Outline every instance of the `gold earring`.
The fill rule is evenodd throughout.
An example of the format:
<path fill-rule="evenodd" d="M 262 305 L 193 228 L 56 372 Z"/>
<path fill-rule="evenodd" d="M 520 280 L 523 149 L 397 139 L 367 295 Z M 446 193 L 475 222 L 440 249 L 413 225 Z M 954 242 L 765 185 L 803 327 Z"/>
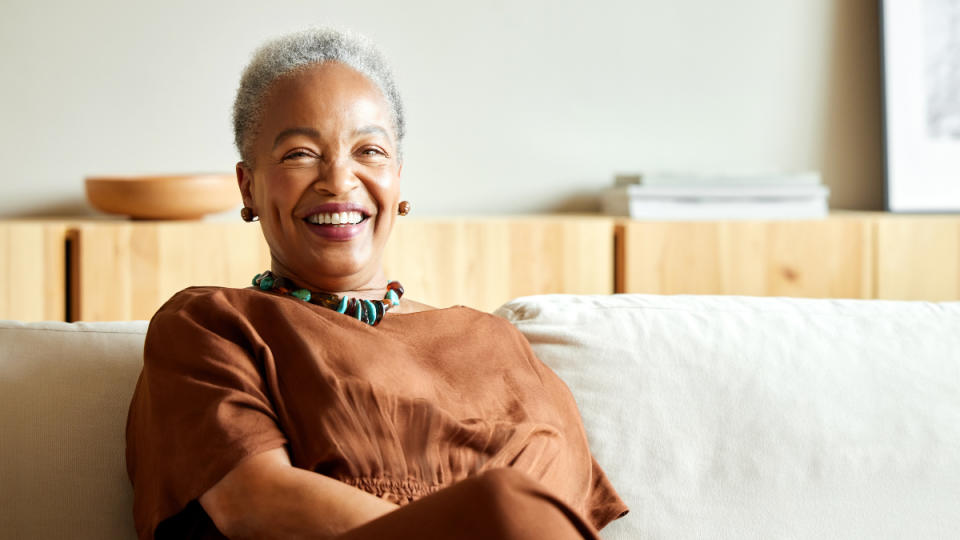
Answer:
<path fill-rule="evenodd" d="M 411 208 L 411 204 L 407 201 L 400 201 L 398 209 L 398 214 L 401 216 L 405 216 L 409 213 Z"/>
<path fill-rule="evenodd" d="M 252 222 L 259 221 L 259 217 L 254 213 L 252 208 L 245 206 L 240 211 L 241 218 L 246 222 Z"/>

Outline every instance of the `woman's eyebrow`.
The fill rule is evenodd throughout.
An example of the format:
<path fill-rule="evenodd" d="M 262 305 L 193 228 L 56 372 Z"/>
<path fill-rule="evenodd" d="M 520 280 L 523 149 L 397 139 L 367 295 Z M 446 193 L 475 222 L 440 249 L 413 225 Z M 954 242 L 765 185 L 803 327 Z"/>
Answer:
<path fill-rule="evenodd" d="M 375 134 L 380 135 L 384 137 L 389 139 L 389 135 L 387 131 L 383 128 L 374 124 L 372 124 L 357 128 L 354 132 L 354 136 L 360 135 Z"/>
<path fill-rule="evenodd" d="M 293 127 L 281 131 L 276 137 L 273 144 L 274 150 L 284 139 L 293 135 L 303 135 L 317 139 L 320 136 L 318 131 L 315 129 L 307 127 Z"/>

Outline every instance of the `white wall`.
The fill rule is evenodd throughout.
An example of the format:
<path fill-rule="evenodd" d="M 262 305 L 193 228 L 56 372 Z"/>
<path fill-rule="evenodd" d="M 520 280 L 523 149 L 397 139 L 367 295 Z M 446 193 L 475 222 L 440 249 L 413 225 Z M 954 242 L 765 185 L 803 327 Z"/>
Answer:
<path fill-rule="evenodd" d="M 84 213 L 83 177 L 92 174 L 231 171 L 237 158 L 231 143 L 230 109 L 239 74 L 253 49 L 269 36 L 315 24 L 345 25 L 372 36 L 392 61 L 407 105 L 409 128 L 402 190 L 418 214 L 504 213 L 591 208 L 590 195 L 610 182 L 613 172 L 641 170 L 821 170 L 833 191 L 833 207 L 868 208 L 881 207 L 880 89 L 875 0 L 608 0 L 569 2 L 543 0 L 464 2 L 373 0 L 361 1 L 53 1 L 5 0 L 0 18 L 0 149 L 4 177 L 0 185 L 0 216 Z"/>

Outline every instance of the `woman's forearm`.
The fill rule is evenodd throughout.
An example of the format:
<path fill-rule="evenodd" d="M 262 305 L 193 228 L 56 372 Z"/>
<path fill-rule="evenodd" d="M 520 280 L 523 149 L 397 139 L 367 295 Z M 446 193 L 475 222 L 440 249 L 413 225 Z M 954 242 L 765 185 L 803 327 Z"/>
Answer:
<path fill-rule="evenodd" d="M 198 499 L 222 533 L 232 539 L 256 538 L 261 539 L 327 539 L 359 526 L 394 510 L 397 506 L 361 490 L 325 476 L 291 466 L 284 449 L 275 449 L 246 459 Z"/>

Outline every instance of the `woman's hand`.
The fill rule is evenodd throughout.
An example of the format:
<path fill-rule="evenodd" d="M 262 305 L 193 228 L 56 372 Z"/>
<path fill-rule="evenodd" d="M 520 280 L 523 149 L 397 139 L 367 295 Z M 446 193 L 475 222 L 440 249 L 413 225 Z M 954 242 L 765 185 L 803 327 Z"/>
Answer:
<path fill-rule="evenodd" d="M 247 457 L 198 499 L 221 533 L 232 539 L 254 538 L 261 539 L 297 539 L 301 538 L 324 539 L 333 537 L 395 510 L 398 506 L 366 492 L 325 476 L 292 466 L 285 449 L 280 448 Z"/>

